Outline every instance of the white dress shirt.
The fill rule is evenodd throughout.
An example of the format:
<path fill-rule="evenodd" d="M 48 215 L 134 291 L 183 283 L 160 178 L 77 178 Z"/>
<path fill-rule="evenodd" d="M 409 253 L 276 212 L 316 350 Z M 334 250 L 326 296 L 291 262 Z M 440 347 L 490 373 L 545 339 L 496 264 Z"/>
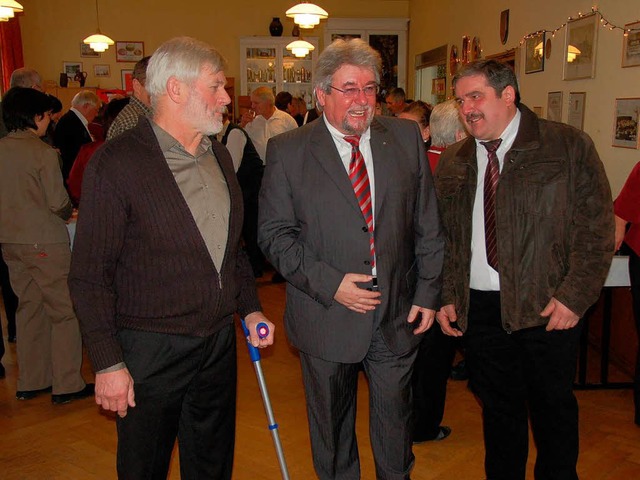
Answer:
<path fill-rule="evenodd" d="M 285 132 L 299 127 L 294 118 L 286 112 L 276 109 L 272 116 L 268 119 L 261 115 L 256 116 L 253 120 L 244 127 L 252 141 L 261 159 L 265 164 L 266 154 L 266 148 L 268 140 L 272 137 Z"/>
<path fill-rule="evenodd" d="M 369 180 L 370 188 L 372 211 L 372 216 L 375 232 L 375 176 L 372 153 L 370 143 L 371 134 L 369 127 L 360 137 L 359 149 L 363 156 Z M 347 174 L 349 174 L 349 166 L 351 161 L 352 145 L 344 139 L 345 135 L 332 126 L 324 115 L 322 117 L 333 139 Z M 377 270 L 374 263 L 372 270 L 372 275 L 376 276 Z"/>
<path fill-rule="evenodd" d="M 484 179 L 488 161 L 487 149 L 476 138 L 477 176 L 477 186 L 473 210 L 472 227 L 471 254 L 470 288 L 485 291 L 500 291 L 500 286 L 499 274 L 488 263 L 486 256 L 484 212 Z M 521 117 L 521 113 L 518 109 L 515 116 L 501 135 L 502 142 L 496 152 L 499 163 L 500 172 L 502 172 L 505 155 L 511 147 L 517 134 Z"/>

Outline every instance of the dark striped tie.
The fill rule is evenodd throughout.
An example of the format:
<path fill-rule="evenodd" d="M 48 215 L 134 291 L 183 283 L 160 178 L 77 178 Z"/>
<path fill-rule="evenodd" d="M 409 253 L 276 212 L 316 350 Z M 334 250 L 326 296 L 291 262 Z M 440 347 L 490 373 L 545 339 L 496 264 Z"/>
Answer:
<path fill-rule="evenodd" d="M 484 181 L 484 212 L 485 234 L 485 242 L 487 261 L 492 268 L 498 271 L 497 245 L 496 230 L 495 205 L 495 197 L 500 174 L 498 158 L 496 152 L 501 143 L 502 139 L 498 139 L 485 142 L 479 142 L 487 149 L 488 161 Z"/>
<path fill-rule="evenodd" d="M 359 148 L 360 136 L 345 136 L 344 138 L 352 147 L 351 158 L 349 166 L 349 177 L 369 232 L 370 238 L 371 268 L 375 266 L 374 228 L 373 221 L 373 216 L 370 187 L 369 180 L 365 163 L 363 156 Z"/>

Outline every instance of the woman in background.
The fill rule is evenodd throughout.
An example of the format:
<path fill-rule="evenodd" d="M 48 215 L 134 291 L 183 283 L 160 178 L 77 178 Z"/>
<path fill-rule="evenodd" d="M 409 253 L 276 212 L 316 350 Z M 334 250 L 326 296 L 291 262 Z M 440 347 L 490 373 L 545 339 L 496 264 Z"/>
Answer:
<path fill-rule="evenodd" d="M 82 344 L 79 327 L 70 299 L 67 283 L 70 261 L 69 237 L 65 223 L 72 213 L 72 206 L 63 184 L 57 152 L 39 138 L 46 133 L 50 120 L 51 103 L 47 95 L 31 88 L 14 87 L 7 92 L 2 101 L 3 117 L 9 134 L 0 140 L 0 242 L 3 256 L 8 266 L 12 286 L 18 297 L 17 320 L 17 354 L 19 369 L 16 398 L 20 400 L 29 400 L 44 392 L 52 392 L 52 403 L 60 404 L 93 395 L 93 384 L 86 385 L 80 373 L 82 358 Z"/>
<path fill-rule="evenodd" d="M 629 260 L 629 271 L 634 315 L 639 344 L 636 361 L 634 380 L 634 397 L 635 413 L 634 422 L 640 427 L 640 161 L 633 169 L 625 183 L 624 187 L 614 202 L 614 208 L 616 225 L 615 238 L 617 251 L 620 247 L 623 241 L 628 248 Z"/>

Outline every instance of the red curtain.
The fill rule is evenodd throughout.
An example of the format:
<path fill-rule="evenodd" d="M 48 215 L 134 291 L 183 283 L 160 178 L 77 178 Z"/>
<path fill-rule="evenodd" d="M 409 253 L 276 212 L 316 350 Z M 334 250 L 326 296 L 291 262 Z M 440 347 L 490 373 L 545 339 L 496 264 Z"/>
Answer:
<path fill-rule="evenodd" d="M 6 22 L 0 22 L 0 59 L 2 78 L 2 91 L 6 91 L 9 87 L 11 74 L 16 69 L 24 66 L 23 52 L 20 26 L 18 18 L 13 18 Z"/>

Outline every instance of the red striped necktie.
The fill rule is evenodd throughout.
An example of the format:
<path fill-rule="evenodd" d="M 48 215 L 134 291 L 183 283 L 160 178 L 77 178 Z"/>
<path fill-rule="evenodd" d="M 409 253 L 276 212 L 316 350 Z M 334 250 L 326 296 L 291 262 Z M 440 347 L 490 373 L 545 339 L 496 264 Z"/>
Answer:
<path fill-rule="evenodd" d="M 343 137 L 352 147 L 351 158 L 349 166 L 349 177 L 356 197 L 368 229 L 370 237 L 371 268 L 375 266 L 374 226 L 373 221 L 373 214 L 370 187 L 369 179 L 365 163 L 364 158 L 359 148 L 360 136 L 353 135 Z"/>
<path fill-rule="evenodd" d="M 485 233 L 485 242 L 487 262 L 494 270 L 498 271 L 497 242 L 496 232 L 495 201 L 496 191 L 500 174 L 498 158 L 496 152 L 501 143 L 502 139 L 498 139 L 485 142 L 479 142 L 487 149 L 488 162 L 485 174 L 484 183 L 484 211 Z"/>

